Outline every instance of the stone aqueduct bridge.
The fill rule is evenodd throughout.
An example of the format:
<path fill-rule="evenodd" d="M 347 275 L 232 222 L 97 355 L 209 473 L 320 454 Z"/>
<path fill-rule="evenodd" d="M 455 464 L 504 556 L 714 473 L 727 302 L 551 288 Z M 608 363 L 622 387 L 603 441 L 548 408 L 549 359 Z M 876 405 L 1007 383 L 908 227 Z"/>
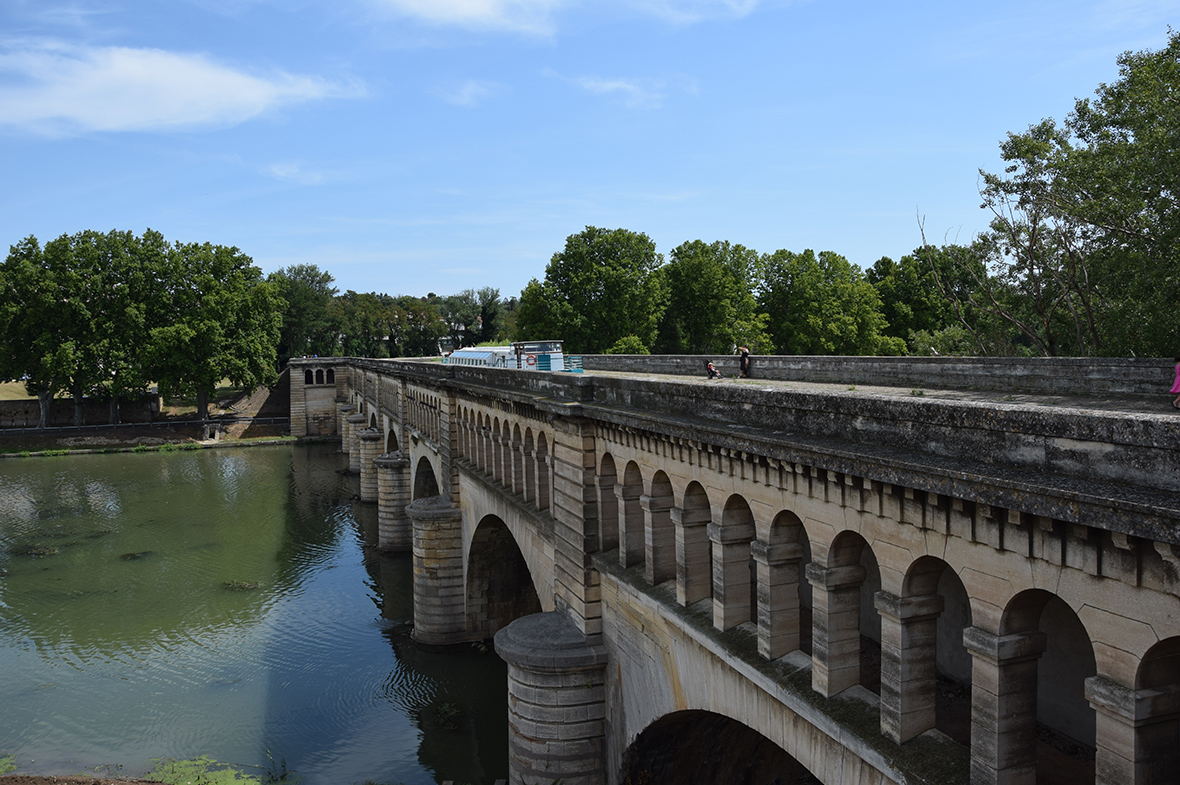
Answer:
<path fill-rule="evenodd" d="M 823 390 L 794 385 L 598 373 L 579 375 L 446 366 L 423 361 L 292 360 L 292 430 L 297 435 L 339 435 L 364 500 L 377 503 L 382 548 L 413 550 L 415 638 L 427 646 L 491 638 L 509 666 L 510 765 L 513 783 L 812 782 L 853 784 L 1082 782 L 1155 784 L 1180 782 L 1180 425 L 1161 396 L 1147 414 L 944 397 Z"/>

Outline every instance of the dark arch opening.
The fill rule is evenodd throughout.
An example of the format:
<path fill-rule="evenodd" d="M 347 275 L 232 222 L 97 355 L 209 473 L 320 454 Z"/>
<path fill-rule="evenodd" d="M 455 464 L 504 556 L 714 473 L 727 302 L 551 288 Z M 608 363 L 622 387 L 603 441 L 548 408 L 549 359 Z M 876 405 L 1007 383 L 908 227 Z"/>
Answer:
<path fill-rule="evenodd" d="M 1001 622 L 1001 634 L 1039 632 L 1045 635 L 1045 651 L 1036 659 L 1035 680 L 1024 689 L 1036 697 L 1036 731 L 1020 735 L 1020 743 L 1034 751 L 1037 781 L 1051 784 L 1093 781 L 1095 776 L 1096 715 L 1094 709 L 1085 698 L 1085 679 L 1096 674 L 1096 661 L 1092 643 L 1084 626 L 1072 608 L 1054 594 L 1038 588 L 1018 593 L 1006 607 Z"/>
<path fill-rule="evenodd" d="M 491 639 L 496 632 L 518 618 L 541 612 L 542 608 L 526 562 L 509 529 L 498 517 L 489 515 L 478 525 L 470 546 L 466 584 L 467 598 L 467 629 L 484 639 Z"/>
<path fill-rule="evenodd" d="M 334 372 L 333 368 L 326 371 L 327 376 L 326 380 L 327 384 L 335 384 Z"/>
<path fill-rule="evenodd" d="M 317 369 L 315 373 L 315 384 L 324 384 L 324 371 L 321 369 Z"/>
<path fill-rule="evenodd" d="M 304 381 L 305 385 L 311 385 L 314 383 L 313 376 L 313 371 L 310 369 L 306 369 L 304 376 Z"/>
<path fill-rule="evenodd" d="M 753 729 L 725 716 L 702 711 L 684 711 L 668 715 L 655 722 L 641 733 L 624 754 L 619 782 L 648 785 L 807 785 L 820 782 L 799 762 L 780 747 Z"/>
<path fill-rule="evenodd" d="M 424 456 L 419 460 L 414 473 L 413 490 L 413 500 L 438 496 L 440 492 L 433 468 L 429 460 Z"/>

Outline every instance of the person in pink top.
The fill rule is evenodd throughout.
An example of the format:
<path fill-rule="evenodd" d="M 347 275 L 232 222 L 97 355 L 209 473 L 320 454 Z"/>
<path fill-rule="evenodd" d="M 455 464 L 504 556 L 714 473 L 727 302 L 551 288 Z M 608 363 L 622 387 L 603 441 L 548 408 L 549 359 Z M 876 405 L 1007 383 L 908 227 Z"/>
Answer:
<path fill-rule="evenodd" d="M 1176 396 L 1172 403 L 1173 408 L 1180 409 L 1180 354 L 1173 358 L 1176 364 L 1175 369 L 1175 378 L 1172 386 L 1170 392 L 1177 395 Z"/>

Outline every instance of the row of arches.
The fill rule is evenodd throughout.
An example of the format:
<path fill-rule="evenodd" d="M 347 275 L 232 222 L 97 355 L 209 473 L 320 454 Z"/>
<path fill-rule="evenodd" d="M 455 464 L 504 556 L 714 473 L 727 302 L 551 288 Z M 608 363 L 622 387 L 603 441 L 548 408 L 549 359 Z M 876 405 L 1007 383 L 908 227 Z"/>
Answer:
<path fill-rule="evenodd" d="M 598 465 L 599 533 L 603 551 L 616 549 L 620 566 L 640 571 L 651 586 L 674 580 L 678 604 L 711 603 L 714 628 L 723 631 L 744 625 L 757 635 L 759 655 L 771 660 L 797 651 L 811 657 L 813 689 L 829 697 L 858 686 L 878 696 L 881 732 L 899 744 L 934 729 L 972 749 L 973 766 L 1014 782 L 1070 782 L 1095 781 L 1095 749 L 1126 749 L 1120 734 L 1134 734 L 1139 747 L 1128 767 L 1149 774 L 1136 782 L 1170 782 L 1180 760 L 1180 715 L 1170 703 L 1133 720 L 1116 716 L 1126 708 L 1102 689 L 1180 695 L 1180 636 L 1162 640 L 1143 653 L 1134 683 L 1118 687 L 1110 674 L 1099 672 L 1092 632 L 1077 612 L 1086 601 L 1035 588 L 1017 592 L 1003 605 L 998 630 L 975 618 L 972 593 L 963 581 L 964 567 L 930 554 L 916 556 L 903 568 L 901 580 L 883 588 L 877 547 L 896 547 L 838 523 L 805 522 L 791 509 L 781 509 L 756 521 L 750 502 L 740 492 L 713 500 L 700 482 L 690 479 L 679 491 L 664 470 L 654 470 L 647 479 L 636 461 L 618 462 L 607 452 Z M 1180 698 L 1168 698 L 1180 711 Z M 1152 728 L 1137 732 L 1136 722 Z"/>
<path fill-rule="evenodd" d="M 312 369 L 309 368 L 304 370 L 304 385 L 335 385 L 335 372 L 333 368 L 323 369 L 324 368 Z"/>
<path fill-rule="evenodd" d="M 538 510 L 545 511 L 550 508 L 553 490 L 551 472 L 550 439 L 544 431 L 525 426 L 475 410 L 465 409 L 460 412 L 458 438 L 459 454 Z"/>

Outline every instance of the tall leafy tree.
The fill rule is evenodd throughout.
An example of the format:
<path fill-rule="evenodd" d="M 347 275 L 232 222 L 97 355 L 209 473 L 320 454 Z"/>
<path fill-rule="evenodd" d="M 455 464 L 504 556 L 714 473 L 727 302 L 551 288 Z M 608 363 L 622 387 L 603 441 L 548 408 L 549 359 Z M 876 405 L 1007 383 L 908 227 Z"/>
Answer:
<path fill-rule="evenodd" d="M 40 405 L 40 427 L 48 427 L 51 402 L 54 396 L 68 387 L 73 365 L 74 344 L 61 339 L 68 320 L 68 312 L 61 306 L 65 293 L 56 272 L 47 265 L 42 248 L 35 237 L 30 236 L 11 247 L 0 275 L 0 378 L 23 380 L 30 395 L 36 395 Z"/>
<path fill-rule="evenodd" d="M 881 311 L 879 295 L 858 268 L 836 253 L 825 251 L 817 255 L 810 249 L 800 253 L 781 250 L 762 258 L 763 279 L 760 291 L 760 305 L 769 318 L 768 330 L 780 354 L 829 354 L 852 355 L 903 354 L 906 346 L 902 340 L 885 335 L 886 321 Z"/>
<path fill-rule="evenodd" d="M 164 286 L 158 298 L 146 354 L 163 394 L 196 397 L 199 416 L 207 416 L 209 397 L 223 378 L 244 389 L 272 383 L 276 377 L 277 347 L 281 331 L 283 303 L 274 285 L 262 279 L 261 271 L 237 248 L 205 243 L 175 244 L 169 248 Z"/>
<path fill-rule="evenodd" d="M 338 328 L 329 315 L 329 304 L 337 292 L 332 275 L 312 264 L 297 264 L 269 274 L 268 279 L 285 303 L 278 352 L 280 364 L 292 357 L 312 355 L 318 356 L 329 355 L 335 353 Z"/>
<path fill-rule="evenodd" d="M 736 346 L 747 345 L 755 352 L 766 352 L 770 347 L 770 339 L 765 333 L 767 315 L 759 312 L 752 288 L 758 280 L 759 256 L 755 251 L 723 241 L 708 244 L 697 240 L 685 243 L 672 250 L 668 263 L 660 271 L 665 280 L 669 301 L 660 324 L 656 350 L 662 353 L 685 354 L 708 354 L 731 353 Z"/>
<path fill-rule="evenodd" d="M 531 281 L 522 293 L 517 322 L 517 332 L 525 340 L 552 338 L 564 340 L 567 352 L 604 352 L 623 339 L 633 335 L 647 348 L 655 342 L 658 322 L 666 306 L 666 294 L 662 277 L 656 274 L 663 261 L 652 240 L 644 234 L 622 229 L 610 230 L 587 226 L 582 232 L 568 237 L 564 249 L 553 255 L 547 267 L 544 282 Z"/>
<path fill-rule="evenodd" d="M 1169 30 L 1168 45 L 1158 51 L 1128 52 L 1119 57 L 1119 77 L 1112 85 L 1100 84 L 1093 99 L 1079 100 L 1062 125 L 1046 119 L 1020 134 L 1010 134 L 1000 149 L 1006 167 L 1000 175 L 982 172 L 984 205 L 994 213 L 991 229 L 980 239 L 989 247 L 988 263 L 996 283 L 988 297 L 991 310 L 1011 324 L 1038 353 L 1172 354 L 1180 343 L 1180 325 L 1171 313 L 1180 298 L 1180 145 L 1180 34 Z"/>

